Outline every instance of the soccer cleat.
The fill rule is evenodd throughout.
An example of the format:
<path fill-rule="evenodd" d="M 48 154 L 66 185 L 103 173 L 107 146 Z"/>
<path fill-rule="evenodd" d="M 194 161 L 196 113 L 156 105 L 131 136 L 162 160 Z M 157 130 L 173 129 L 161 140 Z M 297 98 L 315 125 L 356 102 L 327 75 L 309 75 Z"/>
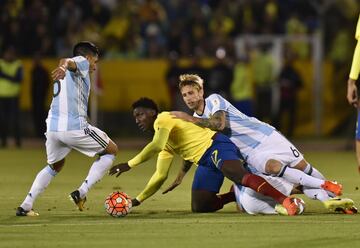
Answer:
<path fill-rule="evenodd" d="M 77 206 L 79 211 L 83 211 L 85 209 L 84 205 L 86 201 L 86 197 L 82 198 L 80 198 L 80 192 L 77 190 L 76 190 L 71 193 L 70 194 L 69 196 L 70 200 L 74 202 Z"/>
<path fill-rule="evenodd" d="M 332 198 L 330 199 L 323 202 L 323 203 L 325 207 L 326 208 L 330 211 L 341 212 L 342 210 L 349 209 L 353 207 L 354 207 L 354 201 L 348 198 Z"/>
<path fill-rule="evenodd" d="M 287 215 L 291 216 L 296 215 L 299 209 L 298 210 L 298 206 L 295 201 L 296 198 L 293 198 L 287 197 L 283 202 L 282 204 L 285 209 L 286 209 L 287 213 Z"/>
<path fill-rule="evenodd" d="M 275 209 L 276 212 L 281 215 L 286 215 L 287 217 L 288 213 L 286 209 L 283 205 L 279 204 L 276 204 Z"/>
<path fill-rule="evenodd" d="M 336 196 L 340 196 L 342 193 L 342 185 L 334 181 L 335 182 L 329 181 L 325 181 L 325 183 L 320 186 L 325 190 L 329 191 L 335 194 Z"/>
<path fill-rule="evenodd" d="M 32 210 L 27 211 L 22 208 L 23 207 L 18 207 L 16 210 L 16 216 L 25 216 L 34 217 L 39 216 L 39 213 L 36 212 L 31 209 Z"/>
<path fill-rule="evenodd" d="M 353 207 L 344 209 L 342 208 L 335 209 L 335 212 L 340 213 L 353 215 L 351 214 L 357 214 L 358 212 L 357 208 L 354 205 Z"/>

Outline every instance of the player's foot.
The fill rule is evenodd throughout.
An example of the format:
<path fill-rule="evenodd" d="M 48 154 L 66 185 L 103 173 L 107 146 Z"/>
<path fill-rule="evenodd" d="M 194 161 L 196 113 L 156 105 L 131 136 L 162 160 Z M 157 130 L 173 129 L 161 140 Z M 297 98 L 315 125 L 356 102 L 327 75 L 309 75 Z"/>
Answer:
<path fill-rule="evenodd" d="M 342 211 L 339 209 L 349 209 L 353 207 L 354 205 L 354 201 L 348 198 L 333 198 L 323 202 L 324 206 L 330 211 Z"/>
<path fill-rule="evenodd" d="M 353 207 L 345 209 L 341 208 L 335 209 L 335 212 L 344 214 L 348 214 L 352 215 L 353 214 L 357 214 L 358 212 L 357 208 L 354 205 Z"/>
<path fill-rule="evenodd" d="M 276 204 L 275 209 L 276 212 L 281 215 L 286 215 L 287 217 L 288 213 L 286 209 L 283 205 L 279 204 Z"/>
<path fill-rule="evenodd" d="M 303 212 L 304 208 L 304 204 L 303 200 L 299 198 L 294 198 L 288 197 L 283 201 L 282 205 L 285 209 L 287 211 L 287 215 L 292 216 L 297 214 L 301 214 Z M 281 211 L 280 209 L 279 211 Z"/>
<path fill-rule="evenodd" d="M 69 196 L 70 200 L 74 202 L 77 206 L 79 210 L 79 211 L 83 211 L 85 209 L 84 205 L 86 201 L 86 197 L 82 198 L 80 198 L 80 192 L 77 190 L 76 190 L 71 193 L 70 194 Z"/>
<path fill-rule="evenodd" d="M 39 216 L 39 213 L 36 212 L 31 209 L 32 210 L 27 211 L 22 208 L 23 207 L 18 207 L 16 210 L 16 216 L 25 216 L 34 217 Z"/>
<path fill-rule="evenodd" d="M 337 196 L 340 196 L 342 193 L 342 185 L 334 181 L 335 182 L 331 181 L 325 181 L 325 183 L 320 186 L 325 190 L 329 191 L 333 193 Z"/>

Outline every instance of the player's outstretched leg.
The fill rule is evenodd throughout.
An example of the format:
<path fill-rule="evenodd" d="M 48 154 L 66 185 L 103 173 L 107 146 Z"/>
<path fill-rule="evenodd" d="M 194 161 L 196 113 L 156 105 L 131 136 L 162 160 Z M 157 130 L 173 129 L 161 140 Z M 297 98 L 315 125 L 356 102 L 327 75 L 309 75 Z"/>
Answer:
<path fill-rule="evenodd" d="M 54 170 L 51 166 L 48 165 L 39 172 L 36 177 L 33 183 L 29 192 L 21 205 L 17 208 L 16 212 L 16 216 L 38 216 L 39 214 L 33 211 L 32 207 L 36 198 L 37 198 L 39 194 L 43 192 L 57 173 L 58 171 Z M 59 162 L 61 168 L 63 165 L 63 161 Z"/>
<path fill-rule="evenodd" d="M 242 162 L 239 160 L 228 160 L 224 161 L 221 167 L 221 170 L 226 177 L 236 183 L 250 188 L 259 193 L 272 198 L 283 205 L 286 209 L 289 215 L 296 215 L 298 211 L 298 206 L 294 200 L 295 198 L 290 198 L 286 196 L 277 190 L 263 178 L 257 175 L 248 173 L 244 168 Z"/>
<path fill-rule="evenodd" d="M 69 196 L 70 200 L 72 200 L 77 206 L 80 211 L 82 211 L 85 209 L 84 204 L 86 201 L 86 196 L 91 187 L 99 181 L 100 181 L 109 169 L 113 163 L 115 159 L 115 155 L 111 154 L 106 154 L 98 157 L 100 158 L 96 160 L 91 167 L 87 176 L 85 180 L 79 188 L 79 189 L 72 192 Z"/>

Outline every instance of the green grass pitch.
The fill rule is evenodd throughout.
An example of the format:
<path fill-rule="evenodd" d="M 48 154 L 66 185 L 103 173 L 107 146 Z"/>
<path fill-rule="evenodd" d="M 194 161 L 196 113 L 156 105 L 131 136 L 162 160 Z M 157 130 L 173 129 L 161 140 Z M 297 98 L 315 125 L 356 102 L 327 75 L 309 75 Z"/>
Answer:
<path fill-rule="evenodd" d="M 64 169 L 52 182 L 45 192 L 39 197 L 34 206 L 41 216 L 35 218 L 23 217 L 15 217 L 15 208 L 21 203 L 38 171 L 45 166 L 45 152 L 40 149 L 32 149 L 16 150 L 0 150 L 0 247 L 87 247 L 119 247 L 123 248 L 142 247 L 158 248 L 163 247 L 277 247 L 360 247 L 360 215 L 345 215 L 329 213 L 322 207 L 321 203 L 303 197 L 307 204 L 306 212 L 301 216 L 290 217 L 284 216 L 252 216 L 236 213 L 234 204 L 229 204 L 219 212 L 208 214 L 193 214 L 190 210 L 190 196 L 193 167 L 182 184 L 172 192 L 164 195 L 159 192 L 135 209 L 126 218 L 112 218 L 106 214 L 103 205 L 106 196 L 116 190 L 123 191 L 135 197 L 143 188 L 155 169 L 155 159 L 148 162 L 117 178 L 107 176 L 91 190 L 88 196 L 87 211 L 79 212 L 68 199 L 68 194 L 81 184 L 93 160 L 73 151 L 68 157 Z M 357 189 L 360 185 L 360 178 L 355 165 L 355 154 L 351 152 L 309 152 L 305 156 L 312 164 L 323 172 L 327 178 L 337 180 L 344 184 L 344 196 L 352 198 L 360 206 L 360 194 Z M 176 159 L 163 189 L 173 181 L 180 166 L 180 160 Z M 121 150 L 116 162 L 125 161 L 137 152 Z M 230 184 L 227 180 L 222 189 L 223 193 L 229 189 Z"/>

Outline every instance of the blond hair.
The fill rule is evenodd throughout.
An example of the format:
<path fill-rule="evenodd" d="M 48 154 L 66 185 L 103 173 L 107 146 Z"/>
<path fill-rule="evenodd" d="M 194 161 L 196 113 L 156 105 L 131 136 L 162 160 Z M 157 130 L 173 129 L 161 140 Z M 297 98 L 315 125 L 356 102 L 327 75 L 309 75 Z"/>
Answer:
<path fill-rule="evenodd" d="M 199 75 L 195 74 L 183 74 L 179 76 L 179 89 L 187 85 L 191 85 L 194 86 L 199 89 L 199 90 L 203 88 L 203 84 L 204 82 L 202 78 Z"/>

